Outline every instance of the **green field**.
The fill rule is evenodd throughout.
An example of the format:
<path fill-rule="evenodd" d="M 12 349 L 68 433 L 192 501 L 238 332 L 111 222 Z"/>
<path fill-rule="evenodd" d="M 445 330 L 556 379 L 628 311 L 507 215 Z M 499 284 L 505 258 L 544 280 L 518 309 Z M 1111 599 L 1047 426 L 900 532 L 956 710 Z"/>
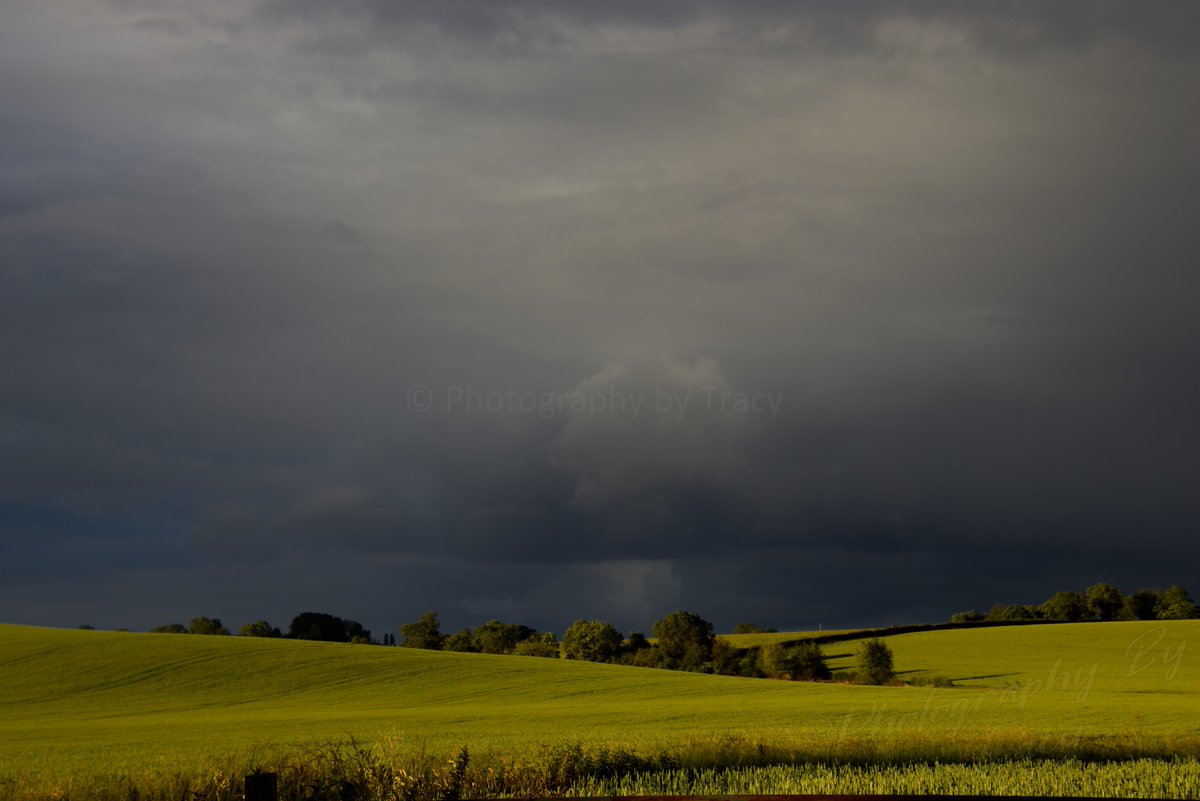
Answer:
<path fill-rule="evenodd" d="M 812 638 L 839 635 L 851 634 L 853 630 L 840 630 L 803 631 L 795 632 L 764 632 L 748 634 L 724 634 L 718 635 L 719 639 L 724 640 L 739 648 L 744 648 L 767 645 L 773 643 L 789 643 Z"/>
<path fill-rule="evenodd" d="M 144 777 L 162 771 L 201 773 L 219 764 L 237 770 L 279 754 L 352 738 L 365 743 L 391 742 L 402 753 L 452 754 L 466 744 L 481 765 L 511 758 L 531 760 L 564 743 L 673 755 L 685 766 L 821 761 L 905 763 L 936 759 L 955 762 L 1045 756 L 1126 759 L 1138 756 L 1195 758 L 1200 751 L 1200 644 L 1200 620 L 1060 625 L 925 632 L 888 637 L 902 678 L 948 676 L 956 687 L 871 687 L 746 679 L 543 659 L 259 639 L 60 630 L 0 625 L 0 793 L 19 798 L 21 788 L 83 788 L 105 776 Z M 834 668 L 851 666 L 854 642 L 825 645 Z"/>

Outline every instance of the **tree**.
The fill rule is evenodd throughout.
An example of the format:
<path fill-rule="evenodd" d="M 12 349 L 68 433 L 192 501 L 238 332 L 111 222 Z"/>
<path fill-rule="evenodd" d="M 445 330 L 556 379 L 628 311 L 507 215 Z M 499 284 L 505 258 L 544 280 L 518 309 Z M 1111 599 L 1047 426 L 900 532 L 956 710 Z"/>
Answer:
<path fill-rule="evenodd" d="M 769 628 L 762 628 L 752 623 L 738 623 L 733 629 L 731 633 L 736 634 L 772 633 L 776 633 L 777 629 L 773 627 Z"/>
<path fill-rule="evenodd" d="M 1098 583 L 1087 588 L 1084 593 L 1087 601 L 1088 608 L 1092 616 L 1103 621 L 1115 620 L 1118 616 L 1123 605 L 1123 597 L 1119 590 L 1111 584 L 1105 583 Z"/>
<path fill-rule="evenodd" d="M 518 643 L 536 634 L 535 630 L 527 626 L 507 623 L 494 619 L 488 621 L 474 630 L 473 635 L 476 647 L 483 653 L 496 654 L 511 654 Z"/>
<path fill-rule="evenodd" d="M 1121 612 L 1119 616 L 1121 620 L 1151 620 L 1155 619 L 1160 600 L 1159 592 L 1143 588 L 1124 598 Z"/>
<path fill-rule="evenodd" d="M 184 634 L 188 633 L 187 628 L 178 623 L 173 623 L 149 629 L 150 633 L 161 633 Z"/>
<path fill-rule="evenodd" d="M 740 675 L 743 653 L 726 639 L 717 638 L 713 646 L 711 664 L 713 673 L 720 675 Z"/>
<path fill-rule="evenodd" d="M 1039 608 L 1042 616 L 1049 620 L 1058 620 L 1070 622 L 1076 622 L 1086 620 L 1089 614 L 1089 605 L 1087 600 L 1081 593 L 1060 591 L 1045 601 Z"/>
<path fill-rule="evenodd" d="M 261 619 L 254 622 L 243 625 L 240 630 L 239 635 L 245 637 L 274 638 L 278 638 L 282 636 L 280 629 L 276 627 L 272 627 L 267 621 Z"/>
<path fill-rule="evenodd" d="M 792 678 L 796 680 L 822 681 L 830 679 L 832 675 L 824 654 L 818 643 L 814 642 L 805 642 L 794 648 L 791 667 Z"/>
<path fill-rule="evenodd" d="M 611 662 L 619 655 L 623 639 L 619 631 L 610 623 L 599 620 L 588 620 L 579 619 L 574 622 L 563 635 L 561 649 L 563 658 L 599 662 Z"/>
<path fill-rule="evenodd" d="M 192 619 L 189 625 L 188 632 L 192 634 L 209 635 L 221 635 L 226 636 L 230 635 L 230 631 L 222 624 L 219 618 L 210 618 L 201 616 Z"/>
<path fill-rule="evenodd" d="M 1006 622 L 1038 619 L 1039 614 L 1037 608 L 1026 605 L 1009 605 L 997 604 L 988 613 L 986 620 Z"/>
<path fill-rule="evenodd" d="M 625 649 L 631 653 L 635 653 L 639 651 L 653 648 L 653 645 L 648 641 L 643 632 L 639 631 L 631 631 L 628 639 L 624 645 Z"/>
<path fill-rule="evenodd" d="M 433 650 L 441 650 L 445 644 L 446 636 L 440 630 L 437 611 L 428 611 L 420 616 L 416 622 L 406 624 L 401 627 L 400 632 L 404 639 L 400 646 L 405 647 Z"/>
<path fill-rule="evenodd" d="M 560 654 L 560 645 L 553 632 L 544 632 L 539 634 L 535 634 L 517 643 L 512 652 L 517 655 L 550 658 L 558 658 Z"/>
<path fill-rule="evenodd" d="M 886 643 L 879 639 L 864 640 L 858 648 L 857 657 L 859 678 L 865 684 L 880 685 L 888 683 L 894 676 L 894 667 L 892 651 Z"/>
<path fill-rule="evenodd" d="M 357 636 L 362 641 L 370 642 L 370 632 L 356 621 L 337 617 L 329 614 L 312 612 L 305 612 L 294 617 L 289 628 L 288 638 L 332 642 L 349 642 Z"/>
<path fill-rule="evenodd" d="M 1158 619 L 1170 620 L 1187 619 L 1200 617 L 1200 610 L 1183 587 L 1174 585 L 1163 591 L 1157 615 Z"/>
<path fill-rule="evenodd" d="M 759 666 L 762 673 L 769 677 L 796 680 L 828 680 L 832 674 L 825 660 L 825 656 L 817 643 L 807 642 L 798 645 L 788 646 L 778 643 L 771 643 L 763 647 L 759 653 Z"/>
<path fill-rule="evenodd" d="M 694 613 L 686 611 L 674 611 L 653 625 L 652 632 L 656 639 L 661 666 L 671 669 L 698 671 L 707 663 L 711 663 L 714 640 L 713 625 Z"/>
<path fill-rule="evenodd" d="M 446 651 L 470 653 L 478 653 L 478 648 L 475 643 L 472 631 L 468 628 L 464 627 L 457 634 L 453 634 L 446 637 L 442 647 Z"/>
<path fill-rule="evenodd" d="M 983 621 L 986 617 L 974 609 L 962 612 L 956 613 L 951 616 L 950 622 L 956 624 Z"/>

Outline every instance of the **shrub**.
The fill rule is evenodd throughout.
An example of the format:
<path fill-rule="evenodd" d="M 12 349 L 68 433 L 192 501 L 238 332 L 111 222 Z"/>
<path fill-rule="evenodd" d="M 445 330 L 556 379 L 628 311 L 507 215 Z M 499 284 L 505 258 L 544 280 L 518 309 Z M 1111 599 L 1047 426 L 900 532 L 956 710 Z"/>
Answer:
<path fill-rule="evenodd" d="M 888 683 L 895 676 L 892 651 L 886 643 L 879 639 L 864 640 L 859 646 L 857 654 L 858 674 L 861 681 L 866 684 L 879 685 Z"/>

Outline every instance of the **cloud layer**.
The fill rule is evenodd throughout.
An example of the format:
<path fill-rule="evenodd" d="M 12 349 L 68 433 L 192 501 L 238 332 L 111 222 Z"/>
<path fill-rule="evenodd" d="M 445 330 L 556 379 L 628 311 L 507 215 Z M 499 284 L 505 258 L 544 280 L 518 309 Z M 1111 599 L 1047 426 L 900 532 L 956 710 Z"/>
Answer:
<path fill-rule="evenodd" d="M 389 2 L 150 3 L 55 0 L 0 10 L 0 360 L 0 618 L 17 622 L 145 626 L 202 614 L 279 622 L 312 607 L 389 629 L 433 607 L 454 627 L 496 616 L 555 630 L 584 614 L 642 630 L 671 608 L 692 608 L 726 628 L 746 618 L 781 627 L 930 620 L 992 601 L 1031 601 L 1103 579 L 1126 587 L 1183 582 L 1196 558 L 1200 333 L 1192 307 L 1200 291 L 1198 55 L 1200 12 L 1193 3 L 932 4 Z"/>

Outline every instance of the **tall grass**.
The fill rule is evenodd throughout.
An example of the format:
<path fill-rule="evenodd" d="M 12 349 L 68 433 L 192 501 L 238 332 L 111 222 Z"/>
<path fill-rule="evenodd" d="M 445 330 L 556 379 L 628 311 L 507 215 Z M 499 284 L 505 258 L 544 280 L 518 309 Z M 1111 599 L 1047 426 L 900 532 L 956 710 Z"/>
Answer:
<path fill-rule="evenodd" d="M 0 801 L 239 801 L 247 773 L 277 773 L 281 798 L 341 801 L 458 801 L 462 799 L 686 794 L 693 795 L 820 793 L 1120 796 L 1200 799 L 1200 738 L 1136 744 L 1122 738 L 1098 739 L 1083 743 L 1062 739 L 1023 739 L 1015 734 L 975 741 L 928 741 L 913 744 L 857 742 L 837 749 L 812 741 L 774 742 L 731 736 L 700 738 L 641 751 L 622 744 L 585 746 L 575 743 L 541 745 L 520 754 L 473 752 L 464 747 L 455 752 L 436 753 L 392 737 L 364 745 L 353 740 L 271 753 L 231 755 L 202 769 L 182 770 L 160 765 L 133 772 L 98 773 L 83 777 L 20 773 L 0 780 Z M 1183 749 L 1192 755 L 1164 757 Z"/>

